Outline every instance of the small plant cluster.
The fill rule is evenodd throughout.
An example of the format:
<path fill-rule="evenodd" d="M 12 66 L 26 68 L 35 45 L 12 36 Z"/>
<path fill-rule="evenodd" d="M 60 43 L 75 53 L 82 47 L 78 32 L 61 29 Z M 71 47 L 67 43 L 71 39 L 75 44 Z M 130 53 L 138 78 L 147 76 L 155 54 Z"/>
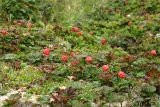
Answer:
<path fill-rule="evenodd" d="M 31 6 L 36 10 L 26 7 L 18 12 L 14 11 L 8 10 L 8 6 L 0 13 L 3 17 L 0 16 L 1 25 L 0 26 L 0 69 L 0 95 L 6 95 L 9 89 L 18 90 L 18 93 L 4 100 L 3 105 L 8 106 L 22 106 L 22 104 L 39 106 L 40 105 L 58 106 L 93 107 L 106 107 L 115 104 L 125 105 L 127 101 L 127 106 L 143 107 L 158 106 L 160 105 L 159 97 L 160 93 L 160 46 L 159 48 L 160 38 L 155 35 L 159 35 L 159 15 L 158 10 L 160 6 L 156 0 L 151 3 L 150 0 L 143 1 L 129 0 L 123 0 L 119 1 L 115 0 L 102 1 L 101 5 L 97 5 L 94 9 L 89 8 L 85 5 L 91 5 L 92 2 L 76 0 L 74 2 L 78 4 L 77 9 L 81 2 L 86 6 L 84 9 L 76 10 L 80 13 L 86 12 L 78 18 L 79 15 L 69 17 L 61 14 L 66 12 L 71 5 L 66 6 L 68 0 L 65 0 L 60 3 L 59 1 L 54 1 L 54 6 L 58 5 L 61 9 L 57 12 L 51 9 L 53 1 L 47 0 L 44 5 L 43 3 L 39 5 L 40 1 L 32 0 L 27 1 L 23 0 L 16 5 L 19 6 Z M 6 0 L 1 6 L 17 2 L 17 0 Z M 36 17 L 33 13 L 37 11 L 39 13 L 43 13 L 42 19 Z M 31 102 L 34 95 L 36 96 L 36 101 Z M 7 18 L 11 16 L 8 20 L 3 20 L 3 18 Z M 25 103 L 21 101 L 21 98 L 25 99 Z M 33 19 L 40 20 L 35 22 Z M 101 2 L 95 1 L 96 4 Z M 31 9 L 32 12 L 26 11 Z M 24 14 L 20 15 L 23 10 Z M 59 20 L 55 18 L 59 16 Z M 90 12 L 87 10 L 93 10 Z M 8 11 L 10 15 L 7 14 Z"/>
<path fill-rule="evenodd" d="M 24 44 L 26 45 L 29 44 L 29 42 L 28 44 L 26 40 L 29 39 L 27 36 L 30 35 L 30 31 L 33 25 L 31 22 L 23 20 L 17 20 L 19 21 L 14 20 L 12 26 L 11 24 L 8 28 L 6 27 L 1 29 L 0 33 L 1 33 L 0 37 L 1 49 L 3 49 L 3 52 L 7 51 L 11 51 L 11 52 L 15 51 L 19 51 L 23 48 L 25 47 Z M 24 42 L 25 40 L 26 42 L 26 44 Z M 22 29 L 25 28 L 25 30 Z"/>

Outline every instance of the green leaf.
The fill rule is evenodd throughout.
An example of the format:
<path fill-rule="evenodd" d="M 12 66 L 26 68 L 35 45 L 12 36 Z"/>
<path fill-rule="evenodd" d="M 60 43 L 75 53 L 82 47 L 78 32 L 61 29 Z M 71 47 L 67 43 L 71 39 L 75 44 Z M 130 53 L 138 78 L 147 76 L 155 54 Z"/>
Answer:
<path fill-rule="evenodd" d="M 142 91 L 146 93 L 154 93 L 156 91 L 156 87 L 152 86 L 148 84 L 144 84 L 142 87 Z"/>
<path fill-rule="evenodd" d="M 6 54 L 4 57 L 5 60 L 14 60 L 18 58 L 19 57 L 15 54 L 9 53 L 10 54 Z"/>
<path fill-rule="evenodd" d="M 140 72 L 136 74 L 136 77 L 145 77 L 145 73 L 144 72 Z"/>

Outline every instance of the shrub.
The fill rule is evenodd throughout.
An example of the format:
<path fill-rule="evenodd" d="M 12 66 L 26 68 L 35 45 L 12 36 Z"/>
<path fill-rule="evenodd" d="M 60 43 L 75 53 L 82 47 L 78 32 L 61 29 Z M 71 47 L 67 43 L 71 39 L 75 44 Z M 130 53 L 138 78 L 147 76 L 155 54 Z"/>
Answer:
<path fill-rule="evenodd" d="M 39 14 L 38 10 L 39 8 L 37 4 L 41 1 L 38 0 L 0 0 L 1 6 L 0 4 L 1 12 L 1 16 L 4 16 L 2 17 L 9 19 L 7 20 L 16 19 L 24 19 L 28 20 L 31 19 L 35 20 L 36 19 L 38 15 L 36 14 Z"/>

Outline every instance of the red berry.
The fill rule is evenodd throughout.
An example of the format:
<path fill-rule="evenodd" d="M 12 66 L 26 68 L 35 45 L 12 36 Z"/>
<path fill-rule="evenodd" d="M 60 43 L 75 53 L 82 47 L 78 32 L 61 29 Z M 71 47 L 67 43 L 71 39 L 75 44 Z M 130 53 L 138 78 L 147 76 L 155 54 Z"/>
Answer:
<path fill-rule="evenodd" d="M 118 74 L 119 78 L 125 78 L 126 76 L 126 74 L 122 71 L 121 70 Z"/>
<path fill-rule="evenodd" d="M 104 37 L 103 39 L 102 37 L 101 42 L 103 45 L 106 44 L 107 41 Z"/>
<path fill-rule="evenodd" d="M 3 35 L 7 35 L 9 33 L 5 30 L 1 30 L 1 34 Z"/>
<path fill-rule="evenodd" d="M 150 54 L 154 56 L 158 55 L 157 54 L 156 50 L 151 50 Z"/>
<path fill-rule="evenodd" d="M 71 65 L 75 66 L 75 64 L 76 66 L 75 61 L 71 61 Z"/>
<path fill-rule="evenodd" d="M 71 27 L 71 31 L 74 32 L 79 32 L 81 30 L 77 27 L 73 27 L 72 29 Z"/>
<path fill-rule="evenodd" d="M 92 57 L 91 56 L 87 56 L 85 60 L 86 60 L 87 63 L 91 63 L 92 61 Z"/>
<path fill-rule="evenodd" d="M 83 34 L 83 32 L 82 33 L 81 31 L 76 33 L 80 36 L 84 35 Z"/>
<path fill-rule="evenodd" d="M 94 32 L 90 31 L 92 32 L 89 32 L 90 35 L 94 35 Z"/>
<path fill-rule="evenodd" d="M 79 60 L 74 60 L 76 61 L 71 61 L 71 65 L 75 66 L 79 64 Z"/>
<path fill-rule="evenodd" d="M 109 70 L 109 66 L 107 65 L 103 65 L 102 67 L 103 71 L 108 71 Z"/>
<path fill-rule="evenodd" d="M 67 56 L 63 55 L 62 55 L 61 59 L 63 62 L 67 62 L 68 60 Z"/>
<path fill-rule="evenodd" d="M 46 56 L 48 56 L 50 54 L 50 50 L 47 48 L 43 50 L 43 54 Z"/>

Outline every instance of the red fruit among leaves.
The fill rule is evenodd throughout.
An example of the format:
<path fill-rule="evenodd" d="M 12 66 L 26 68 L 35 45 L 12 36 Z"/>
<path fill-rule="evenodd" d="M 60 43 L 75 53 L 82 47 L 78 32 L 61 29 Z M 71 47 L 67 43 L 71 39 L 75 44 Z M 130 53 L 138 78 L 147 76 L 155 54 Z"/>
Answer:
<path fill-rule="evenodd" d="M 102 67 L 103 71 L 108 71 L 109 70 L 109 66 L 107 65 L 103 65 Z"/>
<path fill-rule="evenodd" d="M 92 32 L 89 32 L 90 35 L 94 35 L 94 32 L 90 31 Z"/>
<path fill-rule="evenodd" d="M 151 50 L 150 54 L 154 56 L 158 55 L 157 54 L 156 50 Z"/>
<path fill-rule="evenodd" d="M 83 32 L 82 33 L 81 31 L 76 33 L 80 36 L 84 35 L 83 34 Z"/>
<path fill-rule="evenodd" d="M 68 60 L 67 56 L 63 55 L 62 55 L 61 59 L 63 62 L 67 62 Z"/>
<path fill-rule="evenodd" d="M 106 44 L 107 41 L 104 37 L 103 39 L 102 37 L 101 42 L 103 45 Z"/>
<path fill-rule="evenodd" d="M 74 32 L 79 32 L 81 30 L 77 27 L 73 27 L 72 29 L 71 27 L 71 31 Z"/>
<path fill-rule="evenodd" d="M 92 61 L 92 57 L 91 56 L 87 56 L 85 60 L 87 63 L 91 63 Z"/>
<path fill-rule="evenodd" d="M 50 50 L 47 48 L 43 50 L 43 55 L 48 56 L 50 54 Z"/>
<path fill-rule="evenodd" d="M 9 33 L 5 30 L 1 30 L 1 34 L 3 35 L 7 35 Z"/>
<path fill-rule="evenodd" d="M 75 66 L 79 64 L 79 60 L 74 60 L 76 61 L 71 61 L 71 65 Z"/>
<path fill-rule="evenodd" d="M 119 78 L 125 78 L 126 76 L 126 74 L 122 71 L 121 70 L 118 74 Z"/>

